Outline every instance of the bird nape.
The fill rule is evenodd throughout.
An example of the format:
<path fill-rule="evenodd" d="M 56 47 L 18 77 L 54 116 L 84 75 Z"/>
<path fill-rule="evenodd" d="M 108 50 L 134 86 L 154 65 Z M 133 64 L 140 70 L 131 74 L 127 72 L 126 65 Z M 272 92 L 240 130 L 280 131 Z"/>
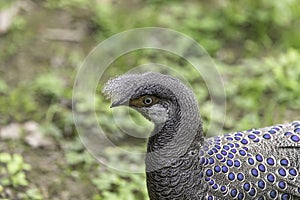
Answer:
<path fill-rule="evenodd" d="M 300 120 L 287 124 L 281 124 L 263 128 L 237 132 L 209 138 L 204 138 L 200 115 L 198 111 L 198 106 L 195 96 L 192 91 L 177 79 L 170 76 L 151 72 L 152 73 L 122 75 L 107 82 L 103 91 L 113 102 L 112 106 L 126 105 L 136 110 L 156 125 L 148 139 L 146 159 L 146 172 L 148 193 L 151 200 L 184 200 L 217 199 L 221 200 L 228 199 L 256 199 L 260 200 L 267 199 L 300 199 Z"/>

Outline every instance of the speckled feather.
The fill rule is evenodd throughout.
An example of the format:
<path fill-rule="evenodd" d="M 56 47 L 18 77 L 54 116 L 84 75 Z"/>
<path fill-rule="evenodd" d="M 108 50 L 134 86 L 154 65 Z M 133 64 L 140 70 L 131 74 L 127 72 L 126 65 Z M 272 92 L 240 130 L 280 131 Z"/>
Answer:
<path fill-rule="evenodd" d="M 300 122 L 294 122 L 290 124 L 278 125 L 260 129 L 254 129 L 246 131 L 234 133 L 212 138 L 205 140 L 204 149 L 199 151 L 200 163 L 203 167 L 200 176 L 204 184 L 208 184 L 207 199 L 266 199 L 300 199 L 300 178 L 299 174 L 300 164 Z"/>
<path fill-rule="evenodd" d="M 227 199 L 280 199 L 285 200 L 300 199 L 300 122 L 296 121 L 289 124 L 282 124 L 259 129 L 252 129 L 247 131 L 237 132 L 211 138 L 204 138 L 200 116 L 194 94 L 178 80 L 168 76 L 155 73 L 124 75 L 111 80 L 106 84 L 104 91 L 113 101 L 124 102 L 144 94 L 153 94 L 164 99 L 169 99 L 160 103 L 165 107 L 169 117 L 163 125 L 156 126 L 149 139 L 147 151 L 152 152 L 167 147 L 163 154 L 153 154 L 156 156 L 146 156 L 146 169 L 148 192 L 151 200 L 185 200 L 216 199 L 220 200 Z M 176 157 L 165 162 L 166 155 L 173 155 L 168 152 L 176 152 Z M 153 163 L 163 163 L 162 167 L 149 170 Z M 183 141 L 176 139 L 177 143 L 169 143 L 179 134 Z M 192 137 L 191 142 L 184 142 Z"/>

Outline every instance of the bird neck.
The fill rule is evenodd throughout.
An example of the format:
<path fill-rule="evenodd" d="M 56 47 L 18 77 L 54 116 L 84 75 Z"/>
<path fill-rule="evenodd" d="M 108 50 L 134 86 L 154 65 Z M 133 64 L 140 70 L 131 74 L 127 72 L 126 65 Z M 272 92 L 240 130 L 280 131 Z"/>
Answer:
<path fill-rule="evenodd" d="M 180 98 L 176 98 L 176 104 L 174 104 L 170 110 L 168 119 L 162 124 L 157 124 L 148 140 L 147 149 L 146 161 L 147 171 L 156 169 L 168 166 L 183 156 L 192 148 L 199 149 L 199 144 L 200 146 L 203 139 L 203 134 L 201 121 L 196 100 L 193 93 L 189 92 L 188 94 L 181 94 Z"/>

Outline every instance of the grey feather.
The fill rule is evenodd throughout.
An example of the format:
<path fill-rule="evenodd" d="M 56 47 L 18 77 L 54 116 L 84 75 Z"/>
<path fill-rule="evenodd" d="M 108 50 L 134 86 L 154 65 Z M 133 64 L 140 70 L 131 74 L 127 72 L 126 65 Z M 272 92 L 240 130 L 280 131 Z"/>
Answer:
<path fill-rule="evenodd" d="M 281 124 L 268 127 L 227 134 L 211 138 L 204 138 L 201 121 L 195 96 L 191 90 L 178 80 L 172 77 L 156 73 L 137 74 L 125 75 L 109 80 L 103 91 L 117 105 L 129 105 L 132 100 L 138 99 L 144 95 L 153 95 L 160 100 L 152 106 L 131 106 L 156 124 L 148 140 L 146 162 L 146 169 L 148 193 L 151 200 L 200 199 L 300 199 L 300 122 L 296 121 L 289 124 Z"/>

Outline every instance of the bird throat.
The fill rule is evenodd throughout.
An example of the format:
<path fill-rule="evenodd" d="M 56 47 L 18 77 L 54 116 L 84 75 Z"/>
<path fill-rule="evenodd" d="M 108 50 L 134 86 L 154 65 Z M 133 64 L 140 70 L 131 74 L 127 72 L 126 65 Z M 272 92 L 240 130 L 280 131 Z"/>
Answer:
<path fill-rule="evenodd" d="M 181 117 L 183 113 L 178 106 L 177 108 L 164 124 L 156 125 L 151 135 L 148 140 L 147 146 L 146 163 L 146 171 L 151 171 L 162 168 L 167 167 L 171 165 L 179 159 L 186 155 L 188 151 L 193 151 L 193 149 L 199 150 L 199 145 L 201 145 L 201 141 L 203 138 L 202 131 L 202 127 L 201 123 L 198 123 L 197 128 L 190 129 L 190 124 L 191 120 L 195 122 L 200 122 L 200 119 L 185 119 Z M 197 114 L 196 117 L 200 117 Z"/>

